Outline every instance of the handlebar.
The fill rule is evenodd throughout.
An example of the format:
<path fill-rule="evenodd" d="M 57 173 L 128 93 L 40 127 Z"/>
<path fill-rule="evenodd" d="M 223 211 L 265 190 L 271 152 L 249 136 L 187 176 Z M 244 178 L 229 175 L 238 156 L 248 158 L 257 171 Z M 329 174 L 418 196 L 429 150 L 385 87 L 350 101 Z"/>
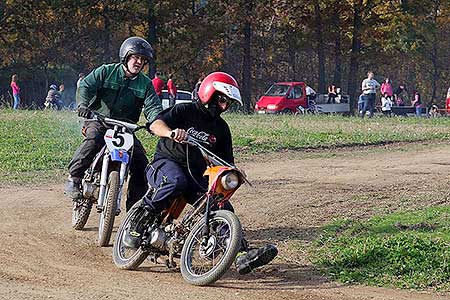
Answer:
<path fill-rule="evenodd" d="M 102 123 L 107 127 L 113 126 L 118 125 L 116 126 L 124 127 L 132 133 L 134 133 L 142 129 L 146 129 L 146 126 L 144 126 L 136 124 L 118 120 L 106 117 L 96 112 L 92 112 L 92 118 L 90 119 L 86 119 L 86 121 L 97 121 Z"/>

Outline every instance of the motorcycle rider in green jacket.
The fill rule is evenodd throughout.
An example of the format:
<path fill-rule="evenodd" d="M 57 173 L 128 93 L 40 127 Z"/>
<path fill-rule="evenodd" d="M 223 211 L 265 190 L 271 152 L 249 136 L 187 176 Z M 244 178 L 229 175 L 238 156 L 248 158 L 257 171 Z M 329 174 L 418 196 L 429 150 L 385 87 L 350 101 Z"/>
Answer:
<path fill-rule="evenodd" d="M 144 39 L 139 37 L 130 37 L 123 42 L 119 51 L 119 63 L 103 65 L 95 69 L 82 80 L 77 90 L 78 116 L 85 118 L 92 118 L 92 112 L 98 113 L 106 117 L 134 123 L 138 122 L 142 111 L 149 122 L 153 121 L 156 116 L 162 109 L 160 98 L 156 94 L 150 79 L 141 72 L 143 68 L 153 57 L 151 45 Z M 69 175 L 65 188 L 65 193 L 69 198 L 74 199 L 81 197 L 81 179 L 95 156 L 105 143 L 103 137 L 107 129 L 98 121 L 87 120 L 84 124 L 85 137 L 69 164 Z M 127 210 L 147 192 L 147 185 L 145 171 L 148 161 L 140 141 L 136 137 L 133 155 L 130 166 L 130 175 L 126 206 Z"/>

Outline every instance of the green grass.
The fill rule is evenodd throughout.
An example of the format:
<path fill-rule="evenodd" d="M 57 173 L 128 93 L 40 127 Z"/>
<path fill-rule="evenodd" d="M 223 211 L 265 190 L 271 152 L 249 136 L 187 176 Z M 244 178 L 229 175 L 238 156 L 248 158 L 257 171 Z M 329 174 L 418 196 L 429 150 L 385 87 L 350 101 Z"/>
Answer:
<path fill-rule="evenodd" d="M 385 118 L 361 119 L 353 117 L 331 116 L 316 116 L 262 115 L 243 116 L 230 114 L 226 116 L 231 128 L 236 146 L 254 153 L 287 149 L 322 148 L 361 145 L 370 145 L 395 142 L 404 142 L 434 140 L 450 140 L 450 119 L 444 118 L 427 119 L 423 118 Z"/>
<path fill-rule="evenodd" d="M 310 148 L 329 148 L 345 146 L 377 144 L 395 142 L 450 140 L 450 118 L 425 119 L 409 118 L 378 118 L 362 120 L 358 118 L 334 116 L 244 115 L 226 114 L 225 119 L 229 122 L 232 132 L 236 156 L 280 151 L 284 149 L 295 150 Z M 0 185 L 36 181 L 59 176 L 63 173 L 82 138 L 80 134 L 81 123 L 73 112 L 38 111 L 14 111 L 3 108 L 0 112 Z M 142 131 L 137 134 L 147 151 L 148 156 L 152 157 L 157 139 Z"/>
<path fill-rule="evenodd" d="M 423 289 L 430 288 L 444 290 L 450 289 L 450 207 L 436 207 L 418 211 L 396 213 L 381 217 L 374 217 L 366 221 L 339 220 L 323 228 L 323 235 L 315 241 L 312 260 L 330 276 L 344 283 L 351 283 L 355 282 L 378 286 L 387 286 L 403 288 Z"/>

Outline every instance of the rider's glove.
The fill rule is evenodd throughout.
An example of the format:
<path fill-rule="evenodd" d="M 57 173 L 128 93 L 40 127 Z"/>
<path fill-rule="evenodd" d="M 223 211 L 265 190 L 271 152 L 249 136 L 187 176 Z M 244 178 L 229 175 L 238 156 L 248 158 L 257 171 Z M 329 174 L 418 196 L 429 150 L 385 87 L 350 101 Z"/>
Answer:
<path fill-rule="evenodd" d="M 93 118 L 93 112 L 86 107 L 84 106 L 80 106 L 78 109 L 78 115 L 79 117 L 88 118 L 88 119 Z"/>

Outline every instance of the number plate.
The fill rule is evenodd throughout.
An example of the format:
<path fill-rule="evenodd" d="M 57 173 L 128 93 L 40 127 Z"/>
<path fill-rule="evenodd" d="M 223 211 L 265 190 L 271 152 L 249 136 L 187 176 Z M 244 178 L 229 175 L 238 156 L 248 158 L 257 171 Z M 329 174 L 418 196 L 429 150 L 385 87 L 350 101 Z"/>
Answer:
<path fill-rule="evenodd" d="M 104 137 L 105 142 L 109 150 L 111 151 L 115 149 L 123 149 L 127 151 L 132 147 L 134 142 L 133 135 L 128 133 L 123 133 L 112 129 L 108 129 Z"/>

